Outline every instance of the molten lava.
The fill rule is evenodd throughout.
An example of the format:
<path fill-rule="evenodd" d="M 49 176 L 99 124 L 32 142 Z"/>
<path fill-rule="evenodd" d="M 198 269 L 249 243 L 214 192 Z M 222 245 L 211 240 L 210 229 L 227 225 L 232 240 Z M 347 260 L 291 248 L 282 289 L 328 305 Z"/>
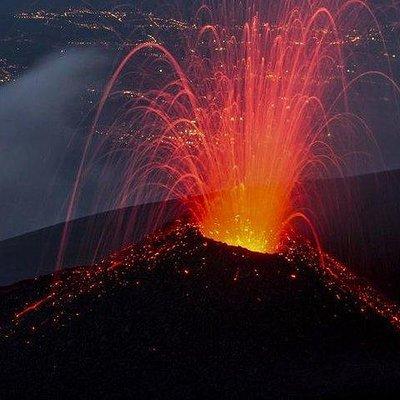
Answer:
<path fill-rule="evenodd" d="M 243 247 L 256 252 L 266 252 L 271 253 L 275 252 L 279 242 L 282 216 L 285 211 L 283 202 L 286 200 L 283 193 L 281 193 L 279 188 L 260 187 L 258 188 L 242 184 L 233 189 L 214 196 L 210 199 L 206 214 L 199 222 L 200 228 L 204 236 L 232 245 Z"/>

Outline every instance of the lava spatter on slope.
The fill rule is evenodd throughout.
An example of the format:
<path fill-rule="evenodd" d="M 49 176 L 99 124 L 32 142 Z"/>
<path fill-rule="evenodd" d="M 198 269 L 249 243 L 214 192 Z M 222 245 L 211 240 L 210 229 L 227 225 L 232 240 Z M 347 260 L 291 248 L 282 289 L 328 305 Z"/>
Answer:
<path fill-rule="evenodd" d="M 396 303 L 387 300 L 342 264 L 327 255 L 322 255 L 307 241 L 297 241 L 287 236 L 280 249 L 279 254 L 273 255 L 252 252 L 242 248 L 229 246 L 203 237 L 197 228 L 187 223 L 178 223 L 147 237 L 142 243 L 129 246 L 109 256 L 94 266 L 78 267 L 71 270 L 61 271 L 51 276 L 37 278 L 34 283 L 27 281 L 11 287 L 3 297 L 5 308 L 2 321 L 11 331 L 25 329 L 35 331 L 48 323 L 65 325 L 69 320 L 79 317 L 81 313 L 90 310 L 91 306 L 81 308 L 80 303 L 102 297 L 115 288 L 139 288 L 154 281 L 177 279 L 178 285 L 188 286 L 187 298 L 200 290 L 211 291 L 220 290 L 228 296 L 234 296 L 235 292 L 245 292 L 254 302 L 262 302 L 283 286 L 294 287 L 303 285 L 305 279 L 316 280 L 338 300 L 343 302 L 349 310 L 354 309 L 364 312 L 374 312 L 388 320 L 395 328 L 399 329 L 399 308 Z"/>
<path fill-rule="evenodd" d="M 288 238 L 280 253 L 275 255 L 255 253 L 204 238 L 195 227 L 186 223 L 177 223 L 148 237 L 142 243 L 126 247 L 95 265 L 62 271 L 54 275 L 23 282 L 2 290 L 2 349 L 0 359 L 7 394 L 25 393 L 28 389 L 33 396 L 52 395 L 91 397 L 110 395 L 147 397 L 152 395 L 190 398 L 194 395 L 229 397 L 242 391 L 247 394 L 256 392 L 273 397 L 302 394 L 304 389 L 317 396 L 336 389 L 339 382 L 364 390 L 380 390 L 380 385 L 394 379 L 395 369 L 389 369 L 391 363 L 397 362 L 398 334 L 387 321 L 389 307 L 383 310 L 385 319 L 375 313 L 368 287 L 346 273 L 340 274 L 340 265 L 325 257 L 324 268 L 320 266 L 320 255 L 307 243 L 300 244 Z M 387 304 L 375 295 L 375 303 L 381 306 Z M 377 373 L 381 380 L 375 386 Z M 379 374 L 387 368 L 384 378 Z"/>
<path fill-rule="evenodd" d="M 79 316 L 80 311 L 72 312 L 75 303 L 86 297 L 100 298 L 107 292 L 116 288 L 138 288 L 147 283 L 161 279 L 179 279 L 192 285 L 196 280 L 203 289 L 229 284 L 226 290 L 240 281 L 260 281 L 277 277 L 292 280 L 296 269 L 281 256 L 253 253 L 245 249 L 232 247 L 203 237 L 195 227 L 186 223 L 176 223 L 170 227 L 149 236 L 142 243 L 129 246 L 109 256 L 94 266 L 77 267 L 71 270 L 61 271 L 50 276 L 36 278 L 34 282 L 26 281 L 9 288 L 9 292 L 4 295 L 5 302 L 11 324 L 19 331 L 22 326 L 31 325 L 32 331 L 37 329 L 30 320 L 40 319 L 42 314 L 52 313 L 51 319 L 54 324 Z M 273 264 L 274 268 L 265 268 L 264 263 Z"/>

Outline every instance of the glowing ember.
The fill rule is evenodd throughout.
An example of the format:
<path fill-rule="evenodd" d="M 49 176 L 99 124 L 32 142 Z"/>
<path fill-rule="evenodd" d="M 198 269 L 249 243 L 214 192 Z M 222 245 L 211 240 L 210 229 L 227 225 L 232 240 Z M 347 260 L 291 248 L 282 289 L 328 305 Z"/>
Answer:
<path fill-rule="evenodd" d="M 215 196 L 210 199 L 204 219 L 199 220 L 198 222 L 202 232 L 205 236 L 231 245 L 243 247 L 256 252 L 274 252 L 279 242 L 279 234 L 284 211 L 283 204 L 279 204 L 279 200 L 286 200 L 283 194 L 279 193 L 279 189 L 246 187 L 244 184 L 231 190 Z"/>
<path fill-rule="evenodd" d="M 126 247 L 104 259 L 95 265 L 62 272 L 51 284 L 50 291 L 46 283 L 31 284 L 40 300 L 26 301 L 23 309 L 14 310 L 13 305 L 31 297 L 32 292 L 26 292 L 24 284 L 10 294 L 7 321 L 0 331 L 0 335 L 9 335 L 24 326 L 36 333 L 50 324 L 64 324 L 68 321 L 81 317 L 82 309 L 73 304 L 79 304 L 85 299 L 93 301 L 124 287 L 134 289 L 153 282 L 160 278 L 174 277 L 174 281 L 193 279 L 194 285 L 205 288 L 218 287 L 219 282 L 209 278 L 218 265 L 218 274 L 230 290 L 234 289 L 227 282 L 235 282 L 235 287 L 239 284 L 251 289 L 247 296 L 257 303 L 273 294 L 263 286 L 284 281 L 293 285 L 293 289 L 301 292 L 305 289 L 301 281 L 316 282 L 321 281 L 333 297 L 348 305 L 350 309 L 368 312 L 372 311 L 388 321 L 396 330 L 400 330 L 400 307 L 383 296 L 364 280 L 360 279 L 341 263 L 325 255 L 325 268 L 320 268 L 320 255 L 308 241 L 293 239 L 293 235 L 284 235 L 277 255 L 264 255 L 254 254 L 243 249 L 230 248 L 203 237 L 194 226 L 178 222 L 169 228 L 148 236 L 142 243 Z M 189 297 L 195 293 L 186 293 Z M 83 316 L 87 313 L 84 307 Z"/>

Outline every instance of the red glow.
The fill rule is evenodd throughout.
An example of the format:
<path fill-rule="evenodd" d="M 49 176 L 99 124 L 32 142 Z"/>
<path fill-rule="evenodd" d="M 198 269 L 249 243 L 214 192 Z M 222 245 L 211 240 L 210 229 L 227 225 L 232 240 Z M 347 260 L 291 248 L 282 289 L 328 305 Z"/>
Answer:
<path fill-rule="evenodd" d="M 337 48 L 328 47 L 328 34 L 322 32 L 318 38 L 314 37 L 317 28 L 321 25 L 332 32 L 335 28 L 330 14 L 326 9 L 318 8 L 310 11 L 288 9 L 282 14 L 279 26 L 275 27 L 261 23 L 257 16 L 248 20 L 241 31 L 232 40 L 232 31 L 217 28 L 213 30 L 217 43 L 223 43 L 224 51 L 211 55 L 210 71 L 202 71 L 201 75 L 211 76 L 212 85 L 206 87 L 206 98 L 213 97 L 214 101 L 201 107 L 195 118 L 198 133 L 206 132 L 200 145 L 205 147 L 199 153 L 203 169 L 194 173 L 200 177 L 200 197 L 192 207 L 193 213 L 203 234 L 214 239 L 260 252 L 275 252 L 284 228 L 284 223 L 294 211 L 293 194 L 311 166 L 337 161 L 327 141 L 328 127 L 326 123 L 327 115 L 323 105 L 325 95 L 332 88 L 325 82 L 326 74 L 331 73 L 332 63 L 339 63 L 340 53 Z M 332 59 L 326 64 L 328 56 Z M 216 118 L 210 119 L 214 112 Z"/>
<path fill-rule="evenodd" d="M 179 223 L 169 229 L 150 236 L 141 244 L 129 246 L 111 255 L 97 264 L 90 267 L 77 268 L 64 275 L 62 279 L 52 282 L 50 294 L 30 304 L 25 305 L 23 309 L 13 315 L 11 329 L 21 323 L 31 325 L 33 331 L 37 330 L 30 317 L 36 315 L 39 321 L 44 318 L 43 324 L 38 325 L 37 329 L 44 329 L 48 323 L 55 324 L 80 317 L 81 313 L 72 306 L 91 293 L 93 300 L 118 287 L 140 287 L 142 279 L 150 282 L 160 266 L 167 266 L 169 272 L 184 279 L 193 279 L 197 282 L 204 271 L 200 266 L 207 270 L 216 253 L 209 254 L 207 248 L 210 242 L 199 234 L 191 225 Z M 321 268 L 320 260 L 321 252 L 303 238 L 298 241 L 292 233 L 283 235 L 279 249 L 280 257 L 284 257 L 291 268 L 282 270 L 282 275 L 289 281 L 296 281 L 301 278 L 305 271 L 313 271 L 338 300 L 357 305 L 361 312 L 372 311 L 387 320 L 396 330 L 400 330 L 400 307 L 394 302 L 386 298 L 365 281 L 357 277 L 343 264 L 324 254 L 324 268 Z M 237 283 L 252 276 L 252 279 L 265 279 L 268 274 L 267 268 L 256 268 L 258 262 L 269 264 L 274 268 L 281 268 L 264 255 L 261 259 L 251 253 L 236 252 L 233 247 L 226 252 L 239 266 L 228 265 L 226 271 L 228 280 Z M 187 260 L 193 257 L 193 265 L 187 267 Z M 247 274 L 254 269 L 254 274 Z M 169 265 L 175 265 L 170 270 Z M 259 260 L 252 259 L 253 255 Z"/>
<path fill-rule="evenodd" d="M 29 304 L 22 310 L 17 313 L 16 313 L 15 317 L 18 319 L 22 317 L 31 312 L 35 311 L 39 308 L 45 303 L 53 297 L 53 294 L 51 294 L 33 303 Z"/>

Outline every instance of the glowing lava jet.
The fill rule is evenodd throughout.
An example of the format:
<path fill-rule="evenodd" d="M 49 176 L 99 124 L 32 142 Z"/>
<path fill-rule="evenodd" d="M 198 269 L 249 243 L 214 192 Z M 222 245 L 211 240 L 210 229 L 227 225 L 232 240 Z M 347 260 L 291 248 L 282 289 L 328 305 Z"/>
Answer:
<path fill-rule="evenodd" d="M 295 218 L 308 219 L 301 205 L 307 195 L 304 184 L 308 178 L 323 175 L 333 169 L 341 170 L 341 161 L 330 142 L 331 128 L 345 115 L 347 119 L 345 66 L 342 53 L 344 43 L 338 25 L 349 9 L 369 11 L 363 2 L 327 2 L 285 1 L 263 6 L 253 1 L 245 6 L 235 1 L 224 1 L 220 7 L 203 6 L 198 12 L 193 28 L 197 33 L 187 40 L 185 55 L 178 58 L 158 42 L 148 42 L 135 47 L 120 64 L 105 90 L 94 124 L 93 137 L 108 100 L 117 94 L 130 96 L 109 130 L 108 139 L 114 139 L 115 144 L 107 148 L 109 164 L 122 163 L 113 158 L 117 151 L 121 154 L 121 137 L 125 141 L 121 188 L 114 205 L 120 206 L 151 199 L 153 194 L 158 198 L 184 198 L 193 219 L 206 237 L 261 252 L 274 252 L 284 231 Z M 134 82 L 134 91 L 120 89 L 127 82 Z M 136 67 L 125 75 L 130 64 Z"/>

